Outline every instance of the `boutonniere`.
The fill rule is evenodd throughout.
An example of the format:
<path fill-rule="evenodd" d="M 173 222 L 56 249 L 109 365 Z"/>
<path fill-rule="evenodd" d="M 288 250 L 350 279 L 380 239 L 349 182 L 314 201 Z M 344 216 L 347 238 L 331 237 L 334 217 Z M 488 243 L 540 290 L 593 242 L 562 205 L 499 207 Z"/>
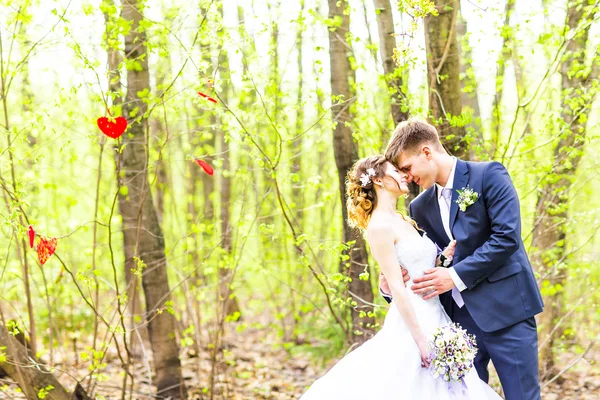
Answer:
<path fill-rule="evenodd" d="M 467 186 L 462 188 L 462 190 L 457 190 L 459 196 L 456 202 L 459 206 L 460 210 L 464 212 L 468 207 L 476 202 L 480 195 L 467 185 Z"/>

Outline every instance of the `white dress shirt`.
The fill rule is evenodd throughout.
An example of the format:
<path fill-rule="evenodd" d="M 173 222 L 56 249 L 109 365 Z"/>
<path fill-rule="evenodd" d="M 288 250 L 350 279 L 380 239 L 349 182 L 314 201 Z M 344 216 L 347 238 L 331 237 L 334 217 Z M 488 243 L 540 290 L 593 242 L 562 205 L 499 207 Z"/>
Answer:
<path fill-rule="evenodd" d="M 436 183 L 438 202 L 442 223 L 445 231 L 450 240 L 454 240 L 450 227 L 450 206 L 442 196 L 442 189 L 449 188 L 452 192 L 456 167 L 457 163 L 457 157 L 453 157 L 453 165 L 449 176 L 445 186 L 443 187 Z M 467 287 L 458 275 L 453 267 L 448 268 L 448 269 L 453 282 L 458 290 L 461 291 L 465 290 Z M 457 296 L 453 292 L 453 297 Z M 460 297 L 460 292 L 456 294 Z"/>

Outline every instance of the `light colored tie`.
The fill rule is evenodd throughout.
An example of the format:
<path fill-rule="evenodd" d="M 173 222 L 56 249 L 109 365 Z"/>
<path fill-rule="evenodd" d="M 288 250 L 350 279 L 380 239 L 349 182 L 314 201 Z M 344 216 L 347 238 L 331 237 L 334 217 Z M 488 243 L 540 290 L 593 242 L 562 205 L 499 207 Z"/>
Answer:
<path fill-rule="evenodd" d="M 443 188 L 441 193 L 447 207 L 448 213 L 448 218 L 450 214 L 450 208 L 452 193 L 452 189 L 448 188 Z M 452 296 L 454 300 L 461 309 L 464 305 L 464 301 L 458 288 L 454 287 L 452 290 Z M 449 220 L 448 223 L 449 225 Z"/>
<path fill-rule="evenodd" d="M 444 199 L 448 208 L 448 211 L 450 211 L 450 206 L 452 194 L 452 189 L 450 188 L 443 188 L 442 191 L 442 196 Z"/>

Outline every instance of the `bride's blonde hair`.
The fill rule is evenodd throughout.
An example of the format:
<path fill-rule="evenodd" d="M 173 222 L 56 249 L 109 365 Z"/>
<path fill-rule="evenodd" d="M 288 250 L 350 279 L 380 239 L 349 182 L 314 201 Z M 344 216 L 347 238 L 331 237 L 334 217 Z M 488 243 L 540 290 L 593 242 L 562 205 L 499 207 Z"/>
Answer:
<path fill-rule="evenodd" d="M 347 197 L 346 204 L 348 216 L 348 222 L 351 227 L 356 227 L 364 231 L 367 227 L 371 217 L 372 212 L 377 204 L 377 194 L 374 187 L 373 178 L 384 178 L 387 159 L 382 155 L 378 155 L 360 159 L 355 163 L 347 174 L 346 183 L 346 191 Z M 417 230 L 419 229 L 414 221 L 399 213 L 405 220 L 413 224 Z M 364 185 L 360 178 L 364 175 L 369 177 L 368 182 Z M 366 171 L 370 169 L 374 170 L 375 174 L 370 174 Z"/>

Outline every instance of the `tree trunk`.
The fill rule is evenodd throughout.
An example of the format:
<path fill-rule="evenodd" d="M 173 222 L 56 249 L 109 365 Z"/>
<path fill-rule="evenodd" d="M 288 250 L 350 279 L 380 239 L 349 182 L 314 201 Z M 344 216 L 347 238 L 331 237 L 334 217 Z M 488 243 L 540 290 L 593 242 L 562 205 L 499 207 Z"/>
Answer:
<path fill-rule="evenodd" d="M 78 382 L 75 391 L 70 394 L 57 379 L 57 378 L 35 359 L 34 353 L 27 347 L 17 340 L 17 338 L 9 333 L 5 325 L 0 324 L 0 348 L 6 349 L 6 361 L 0 363 L 0 371 L 11 379 L 16 382 L 28 399 L 37 400 L 40 393 L 45 393 L 45 399 L 50 400 L 88 400 L 90 399 Z"/>
<path fill-rule="evenodd" d="M 186 292 L 188 307 L 187 312 L 189 320 L 193 321 L 195 338 L 194 345 L 194 350 L 197 356 L 201 351 L 201 329 L 203 326 L 202 314 L 204 310 L 198 295 L 205 283 L 205 278 L 204 271 L 201 266 L 200 247 L 201 239 L 197 229 L 199 221 L 198 216 L 199 214 L 197 205 L 198 201 L 197 188 L 201 178 L 202 169 L 194 162 L 187 162 L 185 189 L 186 209 L 186 232 L 196 232 L 184 244 L 187 264 L 192 269 L 190 278 L 186 284 L 189 288 L 189 293 Z M 189 147 L 193 150 L 200 147 L 196 122 L 198 114 L 190 114 L 188 109 L 186 109 L 186 117 Z M 178 135 L 181 148 L 185 148 L 182 135 Z"/>
<path fill-rule="evenodd" d="M 462 111 L 461 91 L 459 71 L 459 51 L 456 36 L 456 23 L 459 10 L 459 0 L 433 0 L 440 16 L 428 15 L 425 19 L 425 37 L 429 86 L 429 108 L 433 125 L 437 127 L 441 140 L 449 152 L 460 158 L 467 158 L 469 153 L 468 143 L 465 142 L 465 131 L 464 127 L 451 126 L 450 118 L 459 116 Z"/>
<path fill-rule="evenodd" d="M 320 222 L 320 228 L 318 237 L 324 240 L 327 236 L 328 224 L 325 222 L 328 221 L 328 210 L 323 206 L 319 207 L 318 219 Z M 317 148 L 317 171 L 325 171 L 327 168 L 327 157 L 328 153 L 324 146 L 318 145 Z M 320 116 L 325 113 L 325 103 L 326 99 L 322 90 L 316 90 L 316 96 L 317 100 L 315 108 L 316 114 Z M 324 189 L 323 185 L 318 185 L 313 197 L 312 204 L 318 204 L 323 201 Z M 316 78 L 316 84 L 320 86 L 321 82 L 319 76 L 322 69 L 318 63 L 314 61 L 312 69 L 313 74 Z M 319 3 L 317 7 L 317 12 L 320 16 L 324 14 L 323 7 L 324 9 L 323 3 Z M 325 130 L 328 129 L 324 124 L 318 124 L 318 129 L 324 134 Z M 321 63 L 325 63 L 325 60 L 316 59 Z"/>
<path fill-rule="evenodd" d="M 156 212 L 159 225 L 163 226 L 163 221 L 165 210 L 165 198 L 171 182 L 168 161 L 165 161 L 165 153 L 168 153 L 168 146 L 165 146 L 161 152 L 160 158 L 156 164 L 155 170 L 156 178 Z M 152 136 L 157 146 L 161 146 L 161 138 L 167 139 L 166 125 L 163 126 L 162 120 L 158 117 L 152 120 L 151 127 Z M 157 78 L 157 86 L 162 84 L 165 80 Z"/>
<path fill-rule="evenodd" d="M 205 178 L 201 168 L 194 163 L 188 163 L 189 173 L 188 185 L 186 187 L 187 210 L 186 221 L 188 231 L 197 233 L 192 236 L 193 243 L 187 246 L 188 256 L 189 261 L 194 268 L 190 279 L 194 293 L 192 297 L 195 309 L 196 323 L 200 323 L 199 305 L 197 293 L 200 287 L 206 284 L 204 270 L 200 268 L 202 247 L 206 242 L 206 230 L 203 226 L 206 219 L 206 205 L 202 205 L 204 210 L 200 211 L 200 199 L 205 202 L 211 201 L 212 189 L 205 187 Z M 205 157 L 204 135 L 200 133 L 210 122 L 205 118 L 206 112 L 204 103 L 194 103 L 194 117 L 189 119 L 188 134 L 188 141 L 194 155 L 201 156 L 203 160 L 212 165 L 212 159 Z M 202 62 L 210 62 L 210 47 L 202 42 L 199 47 Z M 201 84 L 206 85 L 205 71 L 201 69 L 198 73 L 198 80 Z M 213 212 L 211 203 L 208 220 L 212 221 Z M 200 196 L 200 193 L 207 192 L 209 196 Z M 200 6 L 202 13 L 207 10 Z M 214 178 L 209 176 L 210 180 Z"/>
<path fill-rule="evenodd" d="M 31 70 L 30 72 L 31 59 L 29 56 L 24 63 L 20 74 L 23 78 L 21 93 L 23 117 L 27 119 L 33 118 L 31 114 L 34 109 L 35 94 L 32 89 L 30 78 Z M 23 49 L 31 49 L 33 45 L 27 34 L 27 24 L 22 20 L 18 25 L 19 35 L 21 38 Z M 34 314 L 29 314 L 31 342 L 30 345 L 35 355 L 37 345 L 37 330 L 35 322 Z M 48 330 L 49 334 L 49 349 L 51 364 L 54 359 L 53 336 L 52 331 L 53 327 L 52 320 L 52 311 L 48 309 L 49 326 Z M 33 152 L 38 139 L 32 133 L 32 129 L 26 129 L 26 133 L 29 150 Z M 34 164 L 34 157 L 27 157 L 26 164 L 27 170 L 31 170 Z M 29 189 L 29 195 L 36 197 L 39 188 L 35 185 Z M 30 294 L 27 295 L 28 303 L 28 312 L 32 312 L 33 306 L 30 300 Z M 26 290 L 29 294 L 29 277 L 24 275 L 24 281 L 26 284 Z M 29 271 L 27 264 L 24 270 Z M 27 9 L 26 13 L 30 12 Z"/>
<path fill-rule="evenodd" d="M 396 46 L 393 15 L 390 0 L 373 0 L 376 12 L 379 36 L 380 40 L 379 48 L 389 94 L 391 97 L 390 102 L 392 118 L 395 126 L 408 119 L 410 115 L 406 101 L 406 97 L 403 79 L 403 69 L 397 67 L 393 59 L 394 50 Z M 410 192 L 405 200 L 406 210 L 412 200 L 419 194 L 420 190 L 419 186 L 412 182 L 409 185 Z M 385 144 L 389 138 L 383 136 L 382 141 Z"/>
<path fill-rule="evenodd" d="M 301 233 L 304 229 L 305 214 L 305 191 L 308 187 L 302 174 L 302 160 L 306 157 L 305 150 L 304 132 L 305 114 L 303 98 L 304 85 L 303 48 L 303 36 L 306 29 L 305 21 L 306 9 L 306 4 L 304 0 L 300 0 L 300 10 L 297 19 L 298 23 L 296 37 L 298 84 L 296 95 L 296 112 L 294 137 L 289 146 L 289 153 L 292 159 L 291 171 L 292 199 L 290 205 L 291 209 L 295 211 L 293 220 Z M 284 329 L 284 338 L 286 342 L 298 340 L 298 314 L 296 293 L 290 292 L 288 299 L 289 303 L 289 311 L 287 315 L 290 327 Z M 305 275 L 299 273 L 294 262 L 286 261 L 288 285 L 301 288 L 305 282 Z M 296 256 L 300 257 L 302 252 L 299 247 L 294 246 Z"/>
<path fill-rule="evenodd" d="M 303 84 L 304 74 L 302 62 L 303 52 L 302 46 L 303 42 L 302 38 L 305 27 L 302 19 L 305 5 L 304 0 L 300 0 L 300 11 L 299 24 L 296 39 L 296 45 L 298 53 L 297 64 L 299 81 L 297 90 L 296 111 L 296 128 L 295 132 L 296 138 L 291 142 L 290 153 L 293 158 L 291 171 L 297 179 L 292 179 L 292 202 L 296 211 L 295 215 L 296 221 L 301 229 L 303 225 L 304 190 L 305 186 L 300 176 L 302 164 L 304 137 L 302 134 L 304 129 L 304 114 L 303 91 Z"/>
<path fill-rule="evenodd" d="M 163 227 L 163 221 L 165 210 L 165 197 L 170 186 L 171 180 L 168 160 L 169 154 L 168 154 L 170 146 L 163 146 L 161 150 L 159 158 L 155 165 L 156 188 L 155 192 L 156 200 L 156 211 L 159 225 Z M 170 138 L 168 136 L 168 122 L 162 112 L 150 120 L 151 146 L 153 142 L 159 147 L 163 144 L 160 142 L 167 143 Z M 164 95 L 164 88 L 168 86 L 167 77 L 172 68 L 171 57 L 161 57 L 156 64 L 155 74 L 156 86 L 161 92 L 157 93 L 159 98 Z M 169 15 L 164 22 L 165 26 L 170 26 L 173 20 Z"/>
<path fill-rule="evenodd" d="M 231 178 L 232 172 L 229 143 L 226 139 L 226 133 L 220 127 L 225 125 L 220 121 L 214 125 L 219 127 L 215 133 L 219 140 L 219 151 L 223 158 L 222 169 L 220 176 L 221 201 L 220 214 L 220 230 L 223 250 L 227 259 L 231 259 L 232 249 L 232 228 L 230 215 L 231 205 Z M 225 315 L 232 315 L 240 312 L 240 307 L 236 296 L 232 296 L 231 284 L 233 279 L 234 270 L 231 267 L 233 263 L 225 263 L 225 265 L 219 267 L 219 298 L 224 302 L 223 306 L 225 311 Z M 219 50 L 219 66 L 221 86 L 221 95 L 225 103 L 229 103 L 230 73 L 229 60 L 225 51 Z M 223 6 L 221 6 L 221 17 L 224 18 L 223 13 Z"/>
<path fill-rule="evenodd" d="M 7 143 L 6 151 L 8 154 L 10 169 L 11 181 L 15 195 L 11 195 L 12 200 L 17 204 L 21 200 L 16 196 L 19 192 L 15 169 L 17 164 L 14 159 L 13 143 L 15 139 L 12 138 L 12 130 L 9 121 L 8 96 L 9 85 L 10 79 L 8 79 L 12 74 L 8 60 L 5 65 L 2 36 L 0 31 L 0 98 L 4 119 L 4 130 L 6 135 Z M 29 281 L 29 266 L 27 254 L 28 246 L 24 236 L 20 238 L 15 234 L 16 251 L 21 264 L 28 313 L 29 325 L 29 332 L 31 340 L 31 346 L 34 351 L 36 350 L 37 339 L 34 309 L 31 293 L 31 287 Z M 23 215 L 19 212 L 19 225 L 23 227 L 27 226 Z M 9 191 L 3 186 L 5 194 Z M 11 49 L 13 43 L 11 41 Z"/>
<path fill-rule="evenodd" d="M 377 22 L 380 41 L 379 48 L 385 74 L 385 78 L 391 98 L 391 112 L 395 126 L 409 118 L 409 112 L 404 91 L 404 85 L 402 73 L 402 68 L 397 68 L 393 58 L 394 50 L 396 46 L 393 15 L 390 0 L 373 0 L 377 16 Z"/>
<path fill-rule="evenodd" d="M 501 106 L 504 84 L 504 80 L 507 60 L 510 60 L 512 50 L 514 33 L 510 26 L 510 19 L 514 9 L 515 0 L 507 0 L 505 7 L 505 13 L 504 22 L 502 30 L 502 44 L 500 54 L 498 55 L 496 75 L 495 84 L 496 82 L 496 88 L 493 102 L 492 119 L 492 143 L 493 147 L 491 153 L 493 159 L 498 151 L 501 134 L 500 130 L 502 113 Z"/>
<path fill-rule="evenodd" d="M 342 96 L 342 102 L 332 106 L 332 118 L 335 123 L 333 138 L 334 153 L 337 167 L 343 223 L 343 241 L 347 243 L 352 241 L 356 242 L 345 252 L 350 256 L 349 263 L 343 261 L 340 266 L 342 273 L 348 275 L 351 280 L 348 287 L 353 300 L 361 306 L 362 300 L 372 303 L 373 298 L 373 292 L 369 281 L 360 281 L 359 276 L 363 271 L 368 270 L 368 259 L 364 240 L 361 234 L 348 226 L 346 205 L 345 178 L 352 165 L 358 158 L 358 145 L 353 139 L 350 124 L 352 116 L 350 110 L 354 97 L 351 86 L 355 79 L 355 74 L 350 64 L 349 58 L 353 53 L 346 37 L 349 31 L 349 13 L 345 12 L 348 6 L 347 1 L 329 0 L 329 19 L 341 18 L 341 25 L 337 28 L 329 27 L 331 78 L 331 90 L 332 96 Z M 354 308 L 352 312 L 352 320 L 355 342 L 362 342 L 367 339 L 364 328 L 373 323 L 371 318 L 360 319 L 359 310 Z"/>
<path fill-rule="evenodd" d="M 31 118 L 30 114 L 34 109 L 35 93 L 33 92 L 30 80 L 30 70 L 31 58 L 28 58 L 26 62 L 24 63 L 20 74 L 23 78 L 22 89 L 21 87 L 22 99 L 22 104 L 23 116 L 26 118 Z M 19 35 L 23 38 L 21 43 L 24 49 L 30 49 L 33 45 L 27 34 L 27 25 L 23 22 L 19 24 Z M 38 139 L 34 135 L 33 137 L 31 130 L 28 128 L 26 133 L 28 144 L 33 151 Z M 27 162 L 28 169 L 33 167 L 33 159 L 28 157 Z M 33 190 L 38 190 L 34 186 Z"/>
<path fill-rule="evenodd" d="M 540 342 L 546 342 L 540 351 L 541 379 L 547 378 L 556 372 L 554 348 L 555 338 L 561 334 L 550 334 L 562 314 L 563 304 L 563 289 L 568 273 L 565 267 L 565 254 L 567 234 L 566 224 L 568 220 L 569 206 L 569 189 L 582 156 L 586 137 L 586 123 L 594 96 L 597 89 L 592 86 L 597 78 L 597 69 L 586 72 L 585 57 L 590 24 L 588 24 L 578 35 L 567 43 L 567 50 L 561 65 L 562 89 L 562 98 L 561 117 L 564 122 L 560 128 L 564 130 L 554 150 L 554 160 L 553 171 L 540 184 L 532 241 L 533 249 L 532 260 L 542 276 L 542 291 L 545 296 L 545 311 L 539 316 L 540 334 Z M 585 9 L 577 1 L 569 3 L 567 14 L 568 26 L 572 33 L 584 21 L 593 19 L 593 15 L 585 15 Z M 593 63 L 598 61 L 597 56 Z"/>
<path fill-rule="evenodd" d="M 477 83 L 473 68 L 471 66 L 472 60 L 471 49 L 468 38 L 467 31 L 467 24 L 461 14 L 459 14 L 456 28 L 457 32 L 459 47 L 460 68 L 461 84 L 461 92 L 462 112 L 467 115 L 470 114 L 472 119 L 471 123 L 467 125 L 468 130 L 472 133 L 472 138 L 476 146 L 470 146 L 468 153 L 468 159 L 475 160 L 479 157 L 474 147 L 480 147 L 484 141 L 482 125 L 480 119 L 480 111 L 477 87 Z"/>
<path fill-rule="evenodd" d="M 198 120 L 201 125 L 197 127 L 201 130 L 207 130 L 210 135 L 202 135 L 201 149 L 203 159 L 212 166 L 214 164 L 216 149 L 217 119 L 214 112 L 210 112 L 207 118 L 202 115 L 206 115 L 206 111 L 199 108 L 200 116 Z M 204 173 L 200 174 L 204 195 L 203 210 L 203 221 L 207 224 L 215 224 L 215 209 L 214 205 L 215 199 L 215 186 L 214 177 Z M 202 54 L 202 58 L 208 65 L 212 64 L 212 51 L 210 43 L 202 43 L 200 49 Z M 211 230 L 203 230 L 202 235 L 203 243 L 210 243 L 215 239 Z M 209 124 L 209 129 L 202 125 L 203 124 Z M 205 13 L 209 11 L 206 9 L 202 8 Z"/>
<path fill-rule="evenodd" d="M 130 316 L 127 321 L 127 328 L 131 330 L 129 341 L 131 354 L 136 358 L 142 358 L 142 344 L 139 339 L 148 340 L 148 333 L 144 324 L 137 332 L 133 330 L 135 326 L 143 322 L 143 318 L 140 317 L 143 313 L 142 305 L 140 297 L 140 290 L 137 276 L 132 273 L 132 270 L 136 268 L 136 264 L 134 260 L 133 247 L 129 246 L 124 246 L 124 250 L 125 262 L 124 267 L 127 298 L 127 311 Z M 105 44 L 107 48 L 107 56 L 109 72 L 109 79 L 108 86 L 113 108 L 122 106 L 122 95 L 120 65 L 123 60 L 121 53 L 117 50 L 115 44 L 111 41 L 119 39 L 111 29 L 111 16 L 109 12 L 105 10 L 104 14 L 106 29 L 105 36 L 107 40 Z M 127 206 L 127 202 L 126 197 L 119 196 L 118 201 L 120 211 Z M 119 155 L 116 144 L 114 153 L 117 170 L 119 167 Z M 116 13 L 116 6 L 113 1 L 114 12 Z"/>
<path fill-rule="evenodd" d="M 137 0 L 125 0 L 123 4 L 123 18 L 131 24 L 131 30 L 125 38 L 125 57 L 138 63 L 140 68 L 127 69 L 127 96 L 123 108 L 130 125 L 128 132 L 122 136 L 121 175 L 124 185 L 128 188 L 127 193 L 121 191 L 119 205 L 123 220 L 125 246 L 134 257 L 139 257 L 146 265 L 142 277 L 142 285 L 145 294 L 149 336 L 156 370 L 155 383 L 158 395 L 177 399 L 186 398 L 186 390 L 182 379 L 178 345 L 175 333 L 175 317 L 165 309 L 170 298 L 166 264 L 164 237 L 157 218 L 148 181 L 148 132 L 147 105 L 137 94 L 150 90 L 147 52 L 145 42 L 145 33 L 139 29 L 143 17 L 141 7 Z"/>

